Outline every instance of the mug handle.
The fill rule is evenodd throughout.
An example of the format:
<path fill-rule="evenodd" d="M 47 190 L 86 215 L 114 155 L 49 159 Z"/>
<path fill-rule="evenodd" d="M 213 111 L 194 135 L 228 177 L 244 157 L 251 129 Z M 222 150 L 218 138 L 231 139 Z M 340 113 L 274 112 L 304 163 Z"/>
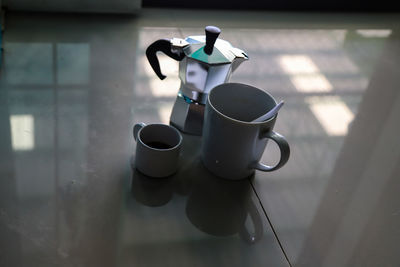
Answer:
<path fill-rule="evenodd" d="M 290 148 L 288 143 L 284 137 L 284 136 L 280 135 L 280 134 L 273 131 L 268 131 L 262 134 L 261 133 L 261 138 L 267 138 L 271 139 L 276 142 L 280 150 L 280 159 L 278 163 L 274 166 L 269 166 L 262 163 L 258 162 L 255 164 L 254 168 L 261 171 L 268 172 L 276 170 L 280 168 L 285 165 L 289 158 L 290 154 Z"/>
<path fill-rule="evenodd" d="M 243 224 L 239 232 L 239 236 L 244 240 L 250 244 L 254 244 L 255 243 L 261 239 L 263 235 L 263 223 L 260 215 L 257 210 L 256 206 L 252 200 L 248 209 L 248 214 L 246 215 L 251 217 L 250 218 L 254 228 L 254 232 L 252 235 L 250 232 L 247 228 L 245 224 Z"/>
<path fill-rule="evenodd" d="M 146 126 L 146 124 L 142 122 L 141 123 L 135 124 L 133 128 L 133 136 L 136 141 L 137 137 L 139 130 Z"/>

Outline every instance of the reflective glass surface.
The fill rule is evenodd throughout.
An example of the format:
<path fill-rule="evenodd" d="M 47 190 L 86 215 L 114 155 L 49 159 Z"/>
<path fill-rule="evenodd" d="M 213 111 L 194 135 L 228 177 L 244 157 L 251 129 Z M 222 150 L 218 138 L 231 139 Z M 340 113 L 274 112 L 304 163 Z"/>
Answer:
<path fill-rule="evenodd" d="M 400 128 L 400 21 L 397 14 L 339 14 L 153 10 L 144 9 L 138 16 L 7 13 L 3 43 L 3 60 L 0 75 L 0 266 L 317 266 L 398 266 L 400 262 L 397 245 L 400 241 L 400 143 L 397 132 Z M 256 86 L 285 101 L 274 129 L 286 137 L 291 147 L 291 158 L 282 169 L 269 173 L 256 171 L 253 176 L 239 181 L 225 180 L 215 177 L 205 169 L 200 160 L 201 137 L 185 135 L 178 173 L 165 179 L 150 179 L 134 169 L 135 151 L 132 128 L 135 123 L 167 123 L 179 88 L 178 62 L 159 54 L 161 67 L 167 78 L 161 82 L 148 64 L 145 54 L 147 46 L 159 39 L 203 34 L 205 25 L 218 25 L 222 31 L 220 37 L 246 52 L 250 57 L 232 75 L 231 80 Z M 262 158 L 262 162 L 273 163 L 279 158 L 279 149 L 270 141 Z"/>

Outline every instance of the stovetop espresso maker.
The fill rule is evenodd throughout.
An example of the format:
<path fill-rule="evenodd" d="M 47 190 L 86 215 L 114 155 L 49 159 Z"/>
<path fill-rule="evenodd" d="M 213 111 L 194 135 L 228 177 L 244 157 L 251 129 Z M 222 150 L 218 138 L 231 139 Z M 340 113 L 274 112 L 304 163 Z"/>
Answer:
<path fill-rule="evenodd" d="M 181 82 L 178 95 L 174 104 L 169 123 L 183 132 L 195 135 L 201 135 L 204 116 L 204 109 L 208 94 L 212 88 L 228 81 L 232 72 L 244 61 L 248 59 L 247 54 L 243 51 L 232 46 L 229 42 L 219 39 L 220 29 L 214 26 L 207 26 L 205 29 L 205 36 L 190 36 L 185 39 L 176 38 L 168 39 L 161 39 L 156 41 L 149 46 L 146 51 L 146 55 L 150 64 L 157 75 L 162 80 L 167 77 L 162 74 L 156 53 L 160 51 L 172 58 L 179 61 L 179 75 Z"/>

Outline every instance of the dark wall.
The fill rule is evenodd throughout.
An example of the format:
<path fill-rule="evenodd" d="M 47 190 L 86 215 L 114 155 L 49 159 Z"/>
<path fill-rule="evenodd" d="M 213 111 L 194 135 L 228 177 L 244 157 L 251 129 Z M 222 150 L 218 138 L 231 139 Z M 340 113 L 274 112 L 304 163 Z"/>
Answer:
<path fill-rule="evenodd" d="M 163 0 L 142 0 L 143 7 L 181 8 L 221 9 L 246 10 L 268 10 L 291 11 L 347 11 L 356 12 L 367 11 L 371 12 L 384 11 L 391 12 L 396 11 L 400 11 L 399 7 L 395 5 L 395 1 L 383 0 L 379 1 L 375 0 L 370 1 L 334 0 L 264 0 L 253 1 L 233 0 L 229 1 L 217 0 L 187 1 L 181 0 L 171 0 L 167 1 Z"/>

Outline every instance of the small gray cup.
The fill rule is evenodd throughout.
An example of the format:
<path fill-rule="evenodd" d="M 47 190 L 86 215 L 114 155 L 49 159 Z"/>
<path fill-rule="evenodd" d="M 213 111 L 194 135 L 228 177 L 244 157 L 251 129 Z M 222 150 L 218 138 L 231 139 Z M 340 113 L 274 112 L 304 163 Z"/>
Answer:
<path fill-rule="evenodd" d="M 147 125 L 144 123 L 139 123 L 134 126 L 133 131 L 133 135 L 137 143 L 136 148 L 135 167 L 142 173 L 151 177 L 165 177 L 174 174 L 177 170 L 178 164 L 178 160 L 182 142 L 182 136 L 174 127 L 163 124 L 153 124 Z"/>
<path fill-rule="evenodd" d="M 241 179 L 250 176 L 256 169 L 267 172 L 276 170 L 283 166 L 288 160 L 290 155 L 290 149 L 288 144 L 283 136 L 273 131 L 273 129 L 277 116 L 262 122 L 251 122 L 255 119 L 266 113 L 273 108 L 277 104 L 273 97 L 264 91 L 248 85 L 236 83 L 226 83 L 218 86 L 211 90 L 206 104 L 201 153 L 202 160 L 206 168 L 214 174 L 221 177 L 229 179 Z M 267 139 L 271 139 L 277 143 L 281 153 L 279 162 L 274 166 L 268 166 L 259 162 L 267 144 Z"/>

